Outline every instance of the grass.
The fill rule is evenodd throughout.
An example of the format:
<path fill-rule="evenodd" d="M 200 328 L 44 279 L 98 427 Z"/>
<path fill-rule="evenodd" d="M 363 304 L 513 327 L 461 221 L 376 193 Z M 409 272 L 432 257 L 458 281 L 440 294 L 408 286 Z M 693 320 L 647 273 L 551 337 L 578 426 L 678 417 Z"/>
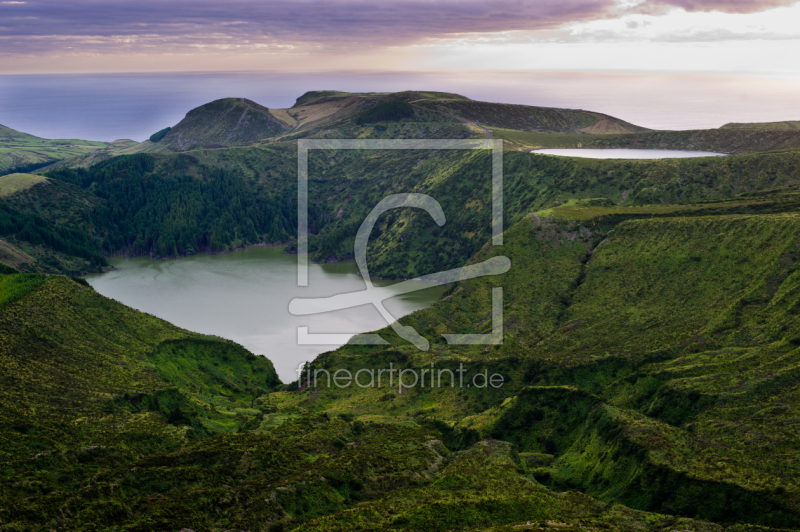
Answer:
<path fill-rule="evenodd" d="M 7 196 L 29 188 L 48 179 L 39 175 L 16 173 L 3 176 L 0 176 L 0 197 Z"/>
<path fill-rule="evenodd" d="M 800 130 L 800 121 L 784 121 L 782 122 L 754 123 L 729 123 L 722 126 L 721 129 L 751 129 L 764 130 L 785 131 Z"/>
<path fill-rule="evenodd" d="M 654 131 L 624 134 L 585 135 L 519 131 L 506 129 L 499 129 L 493 132 L 494 137 L 506 139 L 510 149 L 526 151 L 534 149 L 555 148 L 624 148 L 694 150 L 728 153 L 754 153 L 781 150 L 800 150 L 800 131 L 792 128 L 777 129 L 769 128 L 721 128 L 719 129 L 688 131 Z"/>
<path fill-rule="evenodd" d="M 314 151 L 309 159 L 311 248 L 315 260 L 351 258 L 353 238 L 369 207 L 389 193 L 410 191 L 432 195 L 443 205 L 448 221 L 442 228 L 432 226 L 427 215 L 408 209 L 382 215 L 370 246 L 370 264 L 374 275 L 390 278 L 406 278 L 463 265 L 489 237 L 489 159 L 482 153 L 387 152 L 355 152 L 339 153 Z M 756 191 L 788 186 L 798 182 L 798 151 L 712 158 L 648 161 L 570 159 L 511 152 L 504 155 L 505 217 L 508 228 L 530 212 L 551 209 L 566 202 L 602 198 L 631 210 L 651 205 L 639 214 L 675 212 L 669 205 L 689 205 L 677 211 L 714 214 L 714 205 L 696 206 Z M 180 186 L 209 187 L 215 170 L 240 171 L 233 179 L 263 203 L 272 203 L 276 197 L 291 210 L 296 184 L 296 154 L 292 146 L 273 144 L 268 146 L 200 150 L 185 154 L 152 154 L 152 170 L 142 176 L 143 183 L 154 183 L 152 177 L 185 183 Z M 80 201 L 73 192 L 57 200 L 53 188 L 37 187 L 9 197 L 18 208 L 58 220 L 74 220 L 76 228 L 99 235 L 109 253 L 150 253 L 142 229 L 121 238 L 117 234 L 122 220 L 108 220 L 102 224 L 86 222 L 89 211 L 110 210 L 125 212 L 137 202 L 99 199 L 87 190 Z M 437 134 L 461 138 L 472 134 L 457 119 L 437 123 L 442 114 L 415 108 L 415 118 L 363 127 L 341 126 L 348 136 L 407 138 Z M 246 236 L 251 244 L 264 240 L 283 243 L 292 236 L 281 233 L 276 240 L 269 240 L 274 232 L 259 230 L 253 239 L 243 226 L 217 230 L 215 244 L 222 250 L 241 245 Z M 38 271 L 85 271 L 89 268 L 53 256 L 48 266 L 39 250 L 23 247 L 22 252 L 36 256 Z M 159 231 L 158 253 L 164 256 L 184 253 L 185 245 L 173 246 L 167 231 Z M 94 168 L 136 169 L 140 155 L 112 160 Z M 745 213 L 776 207 L 771 198 L 759 208 L 758 201 L 749 198 L 736 212 Z M 199 235 L 202 223 L 190 216 L 186 230 Z M 210 201 L 189 202 L 193 210 L 206 208 Z M 200 235 L 192 246 L 206 245 Z M 59 179 L 56 170 L 49 177 Z M 295 227 L 289 219 L 284 226 Z"/>
<path fill-rule="evenodd" d="M 489 160 L 485 153 L 320 153 L 309 157 L 311 242 L 316 258 L 346 257 L 358 226 L 368 210 L 389 192 L 429 193 L 441 203 L 448 220 L 440 230 L 412 209 L 389 213 L 378 221 L 369 250 L 371 273 L 401 278 L 507 255 L 513 265 L 506 274 L 454 283 L 438 303 L 401 319 L 429 339 L 432 348 L 419 352 L 387 328 L 379 332 L 389 346 L 347 346 L 318 356 L 310 369 L 435 368 L 502 375 L 503 387 L 344 388 L 281 386 L 270 362 L 224 340 L 189 332 L 103 297 L 74 279 L 2 270 L 0 280 L 0 530 L 427 530 L 592 530 L 744 532 L 800 528 L 800 397 L 797 392 L 800 357 L 800 201 L 797 151 L 664 161 L 600 161 L 553 158 L 518 152 L 505 155 L 504 245 L 489 246 Z M 155 182 L 198 187 L 241 187 L 250 196 L 289 203 L 295 196 L 294 146 L 277 142 L 263 147 L 220 148 L 122 158 L 70 176 L 85 189 L 56 180 L 2 197 L 3 206 L 110 242 L 114 224 L 100 225 L 95 214 L 129 207 L 98 196 L 98 173 L 135 191 Z M 330 134 L 361 138 L 470 134 L 456 115 L 481 118 L 489 107 L 443 94 L 367 95 L 351 109 L 329 113 L 292 135 Z M 792 132 L 734 130 L 722 132 L 646 132 L 634 135 L 571 135 L 600 142 L 735 144 L 744 149 L 793 141 Z M 505 106 L 496 118 L 542 129 L 589 127 L 598 114 Z M 351 122 L 354 111 L 388 96 L 416 102 L 414 115 L 389 124 L 357 126 Z M 502 345 L 448 345 L 441 334 L 490 332 L 493 287 L 504 288 Z M 0 259 L 33 268 L 52 258 L 47 247 L 0 241 Z M 568 136 L 494 130 L 515 143 L 560 141 Z M 298 109 L 342 103 L 353 95 L 310 93 Z M 238 100 L 214 104 L 246 113 L 262 111 Z M 194 209 L 205 206 L 202 193 L 190 199 Z M 207 129 L 218 137 L 231 128 Z M 227 246 L 242 239 L 232 231 Z"/>
<path fill-rule="evenodd" d="M 286 124 L 272 116 L 268 109 L 249 100 L 241 98 L 227 98 L 211 102 L 190 111 L 183 120 L 169 130 L 164 137 L 158 140 L 158 147 L 181 151 L 227 146 L 248 145 L 256 143 L 265 138 L 282 133 L 287 129 Z"/>
<path fill-rule="evenodd" d="M 591 127 L 598 123 L 609 124 L 628 131 L 644 131 L 645 129 L 606 115 L 580 110 L 564 109 L 493 103 L 468 100 L 449 100 L 430 100 L 417 102 L 417 105 L 433 110 L 457 116 L 485 127 L 517 130 L 521 132 L 532 132 L 558 134 L 580 134 L 583 129 Z"/>
<path fill-rule="evenodd" d="M 400 320 L 422 332 L 432 343 L 431 353 L 416 353 L 396 339 L 388 350 L 350 346 L 318 358 L 315 367 L 336 368 L 383 367 L 393 360 L 408 367 L 445 366 L 458 362 L 503 373 L 507 383 L 502 393 L 446 389 L 414 390 L 390 401 L 380 400 L 387 392 L 325 390 L 305 409 L 359 408 L 360 415 L 435 416 L 487 437 L 514 442 L 520 451 L 556 455 L 552 465 L 530 471 L 538 481 L 559 490 L 579 488 L 594 496 L 650 511 L 663 511 L 720 522 L 736 521 L 795 528 L 800 522 L 795 471 L 798 436 L 794 420 L 798 329 L 796 310 L 799 219 L 796 214 L 728 215 L 680 217 L 680 210 L 665 218 L 635 219 L 646 208 L 628 209 L 629 221 L 607 217 L 616 207 L 595 207 L 596 224 L 590 216 L 528 217 L 506 233 L 503 252 L 511 258 L 512 270 L 500 279 L 473 280 L 453 287 L 449 296 L 433 306 Z M 482 347 L 446 347 L 437 337 L 443 332 L 482 332 L 490 309 L 488 288 L 496 283 L 506 288 L 504 345 L 487 351 Z M 497 252 L 487 248 L 474 258 L 480 261 Z M 552 210 L 569 212 L 582 207 L 575 204 Z M 395 338 L 386 329 L 383 338 Z"/>
<path fill-rule="evenodd" d="M 2 277 L 0 364 L 4 385 L 0 413 L 2 522 L 20 529 L 42 523 L 68 530 L 126 525 L 129 529 L 254 529 L 267 523 L 271 530 L 503 530 L 533 522 L 540 528 L 635 530 L 738 530 L 747 523 L 788 529 L 799 524 L 796 404 L 798 274 L 800 219 L 795 213 L 730 214 L 737 209 L 794 201 L 792 188 L 732 200 L 664 209 L 660 206 L 618 207 L 604 197 L 575 201 L 524 218 L 506 232 L 502 249 L 485 246 L 471 259 L 476 263 L 499 253 L 511 257 L 512 269 L 501 277 L 462 281 L 434 306 L 402 319 L 431 339 L 431 351 L 417 352 L 384 329 L 390 347 L 348 346 L 314 360 L 312 368 L 412 367 L 469 367 L 503 374 L 503 389 L 418 388 L 405 390 L 311 387 L 297 392 L 275 391 L 276 379 L 270 363 L 229 342 L 190 333 L 106 299 L 67 278 L 11 274 Z M 492 285 L 505 287 L 503 346 L 446 346 L 442 332 L 486 332 Z"/>
<path fill-rule="evenodd" d="M 0 174 L 5 174 L 17 171 L 29 171 L 36 167 L 40 167 L 60 160 L 83 156 L 96 152 L 111 152 L 136 143 L 132 141 L 126 141 L 111 143 L 89 141 L 74 139 L 44 139 L 16 131 L 7 127 L 0 125 Z"/>

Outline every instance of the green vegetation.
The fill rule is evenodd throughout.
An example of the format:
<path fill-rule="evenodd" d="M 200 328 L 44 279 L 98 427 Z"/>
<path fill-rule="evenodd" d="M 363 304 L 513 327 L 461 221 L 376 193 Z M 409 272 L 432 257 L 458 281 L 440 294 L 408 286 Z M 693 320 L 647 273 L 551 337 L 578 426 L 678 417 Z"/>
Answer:
<path fill-rule="evenodd" d="M 360 125 L 379 122 L 392 121 L 397 121 L 408 118 L 414 117 L 414 110 L 413 106 L 405 102 L 399 101 L 389 101 L 377 105 L 361 113 L 356 120 L 356 123 Z"/>
<path fill-rule="evenodd" d="M 0 202 L 0 236 L 28 247 L 42 247 L 41 256 L 46 263 L 50 251 L 84 260 L 93 268 L 98 269 L 106 264 L 106 260 L 101 253 L 99 243 L 91 236 L 75 228 L 52 224 L 46 219 L 36 214 L 21 212 L 5 202 Z M 51 266 L 58 267 L 59 263 L 53 258 Z"/>
<path fill-rule="evenodd" d="M 419 106 L 438 111 L 451 114 L 486 127 L 546 133 L 580 134 L 582 130 L 604 120 L 617 124 L 623 130 L 629 132 L 647 131 L 646 129 L 603 114 L 579 110 L 563 109 L 460 100 L 433 100 L 417 102 Z"/>
<path fill-rule="evenodd" d="M 116 141 L 112 143 L 96 142 L 73 139 L 58 139 L 54 140 L 44 139 L 16 131 L 7 127 L 0 125 L 0 175 L 29 172 L 53 163 L 60 160 L 73 158 L 96 152 L 106 152 L 110 153 L 137 143 L 131 141 Z"/>
<path fill-rule="evenodd" d="M 796 130 L 800 129 L 800 121 L 786 121 L 782 122 L 756 123 L 729 123 L 721 126 L 721 129 L 747 129 L 770 130 L 781 131 L 792 130 Z"/>
<path fill-rule="evenodd" d="M 349 258 L 360 222 L 377 202 L 392 192 L 428 193 L 440 203 L 448 221 L 440 228 L 423 212 L 403 208 L 380 216 L 368 248 L 370 272 L 381 277 L 411 277 L 507 255 L 513 264 L 508 273 L 453 283 L 439 302 L 400 320 L 430 340 L 430 350 L 419 351 L 388 328 L 378 331 L 388 346 L 349 345 L 321 355 L 308 366 L 311 373 L 346 369 L 465 370 L 470 387 L 445 386 L 329 388 L 324 379 L 281 384 L 270 362 L 229 341 L 189 332 L 100 296 L 84 280 L 30 272 L 76 272 L 104 268 L 104 254 L 123 253 L 169 257 L 204 251 L 219 252 L 261 242 L 292 243 L 296 224 L 296 152 L 292 139 L 311 136 L 330 138 L 461 138 L 477 135 L 476 124 L 521 150 L 537 143 L 756 151 L 794 146 L 795 132 L 782 127 L 729 127 L 702 132 L 651 132 L 595 112 L 487 104 L 444 93 L 354 94 L 323 91 L 304 94 L 291 110 L 269 110 L 241 98 L 216 101 L 193 111 L 157 143 L 149 141 L 130 149 L 151 152 L 62 162 L 43 176 L 0 177 L 0 531 L 37 530 L 343 530 L 643 531 L 754 532 L 800 529 L 800 173 L 800 152 L 790 149 L 725 157 L 652 161 L 561 158 L 514 151 L 504 155 L 504 244 L 490 246 L 491 156 L 485 151 L 312 151 L 308 160 L 310 250 L 317 261 Z M 499 345 L 449 345 L 442 335 L 492 333 L 492 288 L 503 287 L 503 342 Z M 479 386 L 472 376 L 502 375 L 502 387 Z"/>
<path fill-rule="evenodd" d="M 296 108 L 308 105 L 323 103 L 323 101 L 333 99 L 347 97 L 352 95 L 352 93 L 337 91 L 308 91 L 296 99 L 296 101 L 292 108 Z"/>
<path fill-rule="evenodd" d="M 226 98 L 209 103 L 190 111 L 183 120 L 173 127 L 158 142 L 150 138 L 151 142 L 157 142 L 174 151 L 185 151 L 254 144 L 265 138 L 274 136 L 287 130 L 285 124 L 270 114 L 269 109 L 244 98 Z"/>
<path fill-rule="evenodd" d="M 287 241 L 296 215 L 295 198 L 273 196 L 242 176 L 236 169 L 216 168 L 192 168 L 203 173 L 199 176 L 193 175 L 188 166 L 197 160 L 185 155 L 169 161 L 171 172 L 160 175 L 154 172 L 156 161 L 153 156 L 141 154 L 111 160 L 88 169 L 63 170 L 50 173 L 52 177 L 81 186 L 104 200 L 95 210 L 94 219 L 96 224 L 109 230 L 102 246 L 107 253 L 116 253 L 123 250 L 133 254 L 151 254 L 157 258 L 191 254 L 201 251 L 219 252 L 265 241 L 274 242 Z"/>
<path fill-rule="evenodd" d="M 688 131 L 655 131 L 627 134 L 589 135 L 542 133 L 533 133 L 510 130 L 501 130 L 493 133 L 498 138 L 507 139 L 510 149 L 525 150 L 548 148 L 616 148 L 669 149 L 710 151 L 726 153 L 752 153 L 782 150 L 800 150 L 800 131 L 792 129 L 721 128 L 719 129 Z"/>
<path fill-rule="evenodd" d="M 485 248 L 472 260 L 476 262 L 502 252 L 512 258 L 512 271 L 497 279 L 486 278 L 457 284 L 437 305 L 400 320 L 422 332 L 433 343 L 430 353 L 419 353 L 387 329 L 379 332 L 393 345 L 384 349 L 351 346 L 318 357 L 314 369 L 386 367 L 390 361 L 403 368 L 464 366 L 504 374 L 507 385 L 501 390 L 411 389 L 385 403 L 373 391 L 321 389 L 314 407 L 335 411 L 356 406 L 365 418 L 385 412 L 395 416 L 434 416 L 486 437 L 511 441 L 535 463 L 529 470 L 536 480 L 558 490 L 579 488 L 594 496 L 638 508 L 721 522 L 746 522 L 790 528 L 800 524 L 800 509 L 795 502 L 798 434 L 795 429 L 798 343 L 797 299 L 800 222 L 796 191 L 775 194 L 771 209 L 786 199 L 790 214 L 729 215 L 744 208 L 765 209 L 764 195 L 714 204 L 663 209 L 608 207 L 597 201 L 555 208 L 549 217 L 529 215 L 506 233 L 502 249 Z M 487 350 L 482 346 L 447 347 L 440 335 L 453 332 L 486 333 L 491 329 L 491 285 L 504 287 L 504 345 Z"/>
<path fill-rule="evenodd" d="M 478 530 L 530 523 L 538 529 L 565 525 L 583 530 L 719 530 L 752 524 L 782 528 L 799 527 L 796 415 L 797 307 L 800 221 L 796 213 L 764 214 L 794 207 L 798 190 L 792 188 L 725 201 L 673 207 L 618 207 L 603 199 L 576 201 L 524 218 L 506 232 L 504 247 L 485 246 L 471 261 L 479 262 L 499 253 L 510 257 L 513 267 L 506 275 L 460 282 L 437 305 L 402 319 L 430 338 L 432 350 L 420 353 L 385 329 L 379 333 L 392 344 L 386 348 L 351 346 L 318 357 L 311 369 L 409 368 L 485 368 L 506 378 L 503 388 L 328 388 L 322 385 L 281 392 L 271 364 L 228 342 L 198 336 L 119 305 L 70 280 L 18 274 L 4 275 L 2 321 L 4 382 L 2 475 L 3 523 L 21 529 L 42 523 L 68 530 L 126 525 L 129 529 L 422 530 Z M 504 343 L 500 346 L 446 346 L 440 335 L 446 332 L 487 333 L 491 286 L 504 286 Z M 43 362 L 35 367 L 23 362 L 33 357 Z M 728 214 L 754 208 L 756 214 Z"/>
<path fill-rule="evenodd" d="M 167 135 L 171 129 L 171 127 L 167 127 L 161 130 L 160 130 L 149 137 L 149 140 L 154 143 L 157 143 Z"/>
<path fill-rule="evenodd" d="M 93 235 L 104 253 L 174 257 L 202 251 L 220 252 L 262 242 L 286 243 L 296 235 L 296 153 L 292 146 L 280 145 L 202 150 L 188 154 L 144 154 L 116 157 L 88 168 L 50 170 L 48 186 L 39 185 L 3 198 L 17 210 L 63 222 L 61 226 Z M 328 152 L 314 150 L 309 160 L 311 252 L 315 261 L 350 259 L 354 236 L 368 210 L 390 192 L 419 192 L 432 195 L 441 203 L 449 222 L 439 228 L 423 213 L 413 210 L 394 211 L 380 218 L 370 246 L 370 265 L 374 275 L 391 278 L 407 278 L 464 264 L 489 237 L 489 155 L 482 152 Z M 798 151 L 714 158 L 644 161 L 571 159 L 514 152 L 505 154 L 504 172 L 506 189 L 505 218 L 508 228 L 529 213 L 573 199 L 606 198 L 619 205 L 683 204 L 718 200 L 745 193 L 789 185 L 798 181 Z M 468 130 L 452 117 L 449 122 L 398 122 L 350 127 L 352 132 L 397 138 L 433 131 L 456 136 Z M 88 264 L 75 264 L 56 256 L 45 266 L 34 248 L 23 251 L 36 258 L 34 270 L 71 272 L 97 269 Z M 74 184 L 84 192 L 63 190 L 63 183 Z M 430 112 L 416 108 L 416 120 Z"/>
<path fill-rule="evenodd" d="M 0 197 L 7 196 L 31 187 L 47 179 L 43 176 L 19 173 L 16 173 L 3 176 L 0 176 Z"/>

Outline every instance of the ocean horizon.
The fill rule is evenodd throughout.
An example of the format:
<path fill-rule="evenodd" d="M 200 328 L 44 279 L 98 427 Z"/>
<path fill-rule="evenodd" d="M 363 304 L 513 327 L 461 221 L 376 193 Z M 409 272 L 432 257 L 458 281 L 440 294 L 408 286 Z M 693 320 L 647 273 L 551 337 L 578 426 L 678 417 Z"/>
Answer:
<path fill-rule="evenodd" d="M 393 92 L 407 90 L 455 92 L 476 100 L 495 102 L 581 109 L 602 112 L 641 126 L 656 129 L 702 129 L 719 127 L 728 122 L 762 122 L 800 119 L 800 81 L 725 75 L 573 72 L 360 72 L 299 73 L 271 72 L 210 72 L 0 75 L 0 125 L 45 138 L 74 138 L 103 141 L 126 138 L 141 141 L 162 128 L 174 125 L 192 108 L 222 97 L 245 97 L 271 108 L 285 108 L 293 105 L 297 97 L 310 90 L 336 90 L 352 92 Z"/>

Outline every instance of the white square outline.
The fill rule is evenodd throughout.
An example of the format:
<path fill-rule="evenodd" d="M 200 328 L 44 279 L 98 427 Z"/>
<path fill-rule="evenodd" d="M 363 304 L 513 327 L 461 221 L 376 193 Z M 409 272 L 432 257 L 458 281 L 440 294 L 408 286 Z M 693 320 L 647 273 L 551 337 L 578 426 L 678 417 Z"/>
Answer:
<path fill-rule="evenodd" d="M 298 233 L 297 240 L 298 276 L 297 280 L 298 286 L 308 286 L 308 151 L 316 149 L 341 150 L 459 150 L 492 149 L 492 236 L 491 241 L 493 246 L 503 246 L 503 139 L 318 139 L 298 139 L 297 147 L 298 151 Z M 492 332 L 484 335 L 460 334 L 444 335 L 449 345 L 470 344 L 497 345 L 502 343 L 503 322 L 502 287 L 493 287 Z M 303 345 L 316 344 L 313 337 L 318 337 L 320 344 L 328 344 L 327 338 L 340 335 L 308 333 L 308 327 L 298 327 L 298 341 L 303 340 Z"/>

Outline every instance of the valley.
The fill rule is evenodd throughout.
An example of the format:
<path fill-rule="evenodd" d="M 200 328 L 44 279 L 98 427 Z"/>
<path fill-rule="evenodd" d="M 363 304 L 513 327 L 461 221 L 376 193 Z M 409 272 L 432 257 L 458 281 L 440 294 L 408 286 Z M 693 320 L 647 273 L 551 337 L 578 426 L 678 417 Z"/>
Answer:
<path fill-rule="evenodd" d="M 11 530 L 314 530 L 635 531 L 758 532 L 800 529 L 800 133 L 794 122 L 731 124 L 708 131 L 654 131 L 598 112 L 478 102 L 455 94 L 418 91 L 363 94 L 313 90 L 287 109 L 269 109 L 244 98 L 225 98 L 191 110 L 183 120 L 143 143 L 77 144 L 65 150 L 9 130 L 10 161 L 49 165 L 0 176 L 0 528 Z M 420 351 L 389 327 L 379 329 L 384 345 L 349 344 L 319 354 L 304 369 L 308 379 L 282 382 L 276 370 L 280 354 L 260 356 L 213 330 L 193 332 L 149 314 L 154 306 L 128 307 L 100 283 L 112 266 L 142 260 L 144 276 L 197 263 L 227 265 L 260 243 L 293 271 L 297 233 L 297 141 L 301 139 L 485 139 L 503 140 L 503 245 L 492 246 L 492 157 L 488 150 L 313 150 L 308 159 L 309 250 L 314 276 L 350 264 L 358 228 L 371 209 L 387 195 L 411 192 L 435 197 L 447 221 L 440 226 L 419 209 L 395 209 L 379 216 L 366 251 L 371 275 L 406 280 L 507 256 L 512 266 L 505 273 L 454 282 L 398 320 L 427 339 L 431 348 Z M 337 386 L 324 376 L 377 372 L 390 366 L 396 371 L 501 375 L 502 386 L 456 385 L 453 378 L 440 385 Z M 722 156 L 649 160 L 557 157 L 529 152 L 557 148 L 693 150 L 726 153 Z M 223 312 L 233 266 L 184 273 L 199 287 L 186 305 Z M 502 343 L 455 345 L 445 335 L 502 335 Z M 267 287 L 251 296 L 278 306 L 281 289 Z M 146 303 L 160 296 L 132 285 L 128 290 Z M 497 288 L 502 288 L 502 324 L 494 325 Z M 156 290 L 180 309 L 180 292 Z"/>

